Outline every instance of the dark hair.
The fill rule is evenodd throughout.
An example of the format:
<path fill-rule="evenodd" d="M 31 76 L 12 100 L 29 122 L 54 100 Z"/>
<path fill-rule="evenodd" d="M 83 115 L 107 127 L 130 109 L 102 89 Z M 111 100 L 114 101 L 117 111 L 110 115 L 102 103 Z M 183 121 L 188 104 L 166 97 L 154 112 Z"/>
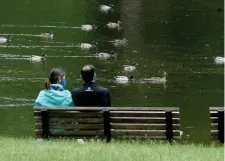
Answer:
<path fill-rule="evenodd" d="M 57 83 L 59 79 L 59 77 L 63 77 L 65 73 L 64 72 L 62 69 L 57 68 L 53 68 L 49 74 L 49 75 L 45 82 L 45 88 L 48 89 L 50 88 L 50 84 L 57 84 Z"/>
<path fill-rule="evenodd" d="M 92 65 L 86 65 L 82 67 L 81 71 L 81 75 L 84 82 L 87 83 L 93 81 L 94 76 L 95 72 L 95 67 Z"/>

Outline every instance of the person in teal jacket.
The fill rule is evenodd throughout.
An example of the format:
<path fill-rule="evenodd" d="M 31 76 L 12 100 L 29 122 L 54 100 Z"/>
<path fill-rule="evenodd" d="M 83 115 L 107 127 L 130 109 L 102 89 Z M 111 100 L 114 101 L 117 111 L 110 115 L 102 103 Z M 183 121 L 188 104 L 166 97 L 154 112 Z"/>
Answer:
<path fill-rule="evenodd" d="M 45 83 L 45 90 L 40 91 L 40 92 L 35 102 L 35 107 L 69 107 L 74 106 L 73 100 L 72 99 L 71 92 L 67 90 L 65 90 L 66 81 L 65 76 L 65 74 L 63 70 L 57 68 L 53 68 L 50 73 L 48 78 Z"/>

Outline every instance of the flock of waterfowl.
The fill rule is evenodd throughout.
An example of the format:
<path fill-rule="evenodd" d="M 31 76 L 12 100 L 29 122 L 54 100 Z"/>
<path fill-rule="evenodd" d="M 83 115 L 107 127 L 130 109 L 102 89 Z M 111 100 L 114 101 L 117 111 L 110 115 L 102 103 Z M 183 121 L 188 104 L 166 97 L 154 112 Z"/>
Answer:
<path fill-rule="evenodd" d="M 128 83 L 134 80 L 133 74 L 135 71 L 138 65 L 137 63 L 133 63 L 132 65 L 124 65 L 122 70 L 125 75 L 123 76 L 118 76 L 114 77 L 115 81 L 118 83 Z M 76 47 L 80 48 L 82 50 L 90 50 L 94 48 L 96 48 L 96 52 L 95 56 L 104 59 L 112 58 L 117 56 L 115 52 L 113 51 L 108 52 L 110 53 L 102 52 L 97 52 L 97 47 L 98 43 L 94 41 L 91 44 L 87 43 L 81 43 L 75 46 Z M 165 84 L 167 80 L 166 78 L 167 74 L 168 73 L 164 72 L 162 77 L 156 77 L 146 78 L 142 80 L 153 84 Z M 126 47 L 129 41 L 125 38 L 121 39 L 117 39 L 109 41 L 107 41 L 111 43 L 116 47 L 122 47 L 120 46 Z M 110 4 L 112 5 L 101 5 L 100 4 L 99 9 L 101 13 L 106 14 L 113 11 L 114 9 L 113 10 L 114 5 Z M 117 22 L 109 22 L 105 25 L 110 29 L 118 29 L 118 32 L 121 28 L 122 23 L 119 19 Z M 32 55 L 30 57 L 30 61 L 39 62 L 45 60 L 47 55 L 45 54 L 40 55 L 42 56 Z M 93 30 L 97 29 L 97 27 L 93 25 L 87 24 L 83 24 L 85 25 L 81 25 L 80 29 L 83 31 L 89 32 Z M 54 35 L 52 31 L 48 33 L 43 33 L 37 36 L 48 39 L 53 39 Z M 11 41 L 11 36 L 9 35 L 4 37 L 0 37 L 0 44 L 2 44 L 7 43 Z M 223 57 L 214 57 L 214 62 L 217 64 L 224 64 L 225 60 L 225 58 Z"/>

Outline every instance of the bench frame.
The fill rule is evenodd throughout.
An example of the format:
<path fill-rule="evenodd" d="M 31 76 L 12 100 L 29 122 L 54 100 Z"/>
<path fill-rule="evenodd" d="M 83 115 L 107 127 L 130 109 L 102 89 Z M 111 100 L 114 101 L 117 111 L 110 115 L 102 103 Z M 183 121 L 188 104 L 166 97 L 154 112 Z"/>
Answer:
<path fill-rule="evenodd" d="M 103 111 L 104 134 L 104 135 L 106 139 L 106 142 L 110 142 L 111 138 L 111 132 L 110 115 L 110 111 L 136 111 L 165 111 L 165 115 L 166 121 L 165 119 L 166 127 L 166 136 L 167 140 L 171 143 L 173 139 L 173 115 L 172 111 L 179 111 L 179 108 L 177 107 L 79 107 L 61 108 L 40 108 L 34 107 L 34 112 L 35 110 L 39 110 L 41 111 L 42 125 L 42 130 L 43 130 L 41 138 L 46 138 L 50 137 L 49 132 L 49 115 L 48 110 L 65 110 L 88 111 L 94 110 L 95 111 Z"/>
<path fill-rule="evenodd" d="M 217 125 L 218 133 L 218 141 L 219 139 L 220 143 L 224 143 L 224 107 L 210 107 L 209 110 L 211 115 L 211 111 L 217 111 L 218 119 L 218 127 Z"/>

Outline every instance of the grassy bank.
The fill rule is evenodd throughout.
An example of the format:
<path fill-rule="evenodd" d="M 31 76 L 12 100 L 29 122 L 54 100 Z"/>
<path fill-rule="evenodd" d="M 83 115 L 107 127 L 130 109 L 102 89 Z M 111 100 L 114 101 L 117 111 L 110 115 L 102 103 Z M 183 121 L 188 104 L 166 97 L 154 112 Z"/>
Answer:
<path fill-rule="evenodd" d="M 83 144 L 79 143 L 75 140 L 62 140 L 38 141 L 34 139 L 24 139 L 10 138 L 0 137 L 0 160 L 3 161 L 62 161 L 79 161 L 77 160 L 86 161 L 152 161 L 222 161 L 224 157 L 223 150 L 223 146 L 216 146 L 188 145 L 175 144 L 171 146 L 171 145 L 164 142 L 154 142 L 150 141 L 144 142 L 140 142 L 136 141 L 132 142 L 112 142 L 109 144 L 99 141 L 86 142 Z"/>

